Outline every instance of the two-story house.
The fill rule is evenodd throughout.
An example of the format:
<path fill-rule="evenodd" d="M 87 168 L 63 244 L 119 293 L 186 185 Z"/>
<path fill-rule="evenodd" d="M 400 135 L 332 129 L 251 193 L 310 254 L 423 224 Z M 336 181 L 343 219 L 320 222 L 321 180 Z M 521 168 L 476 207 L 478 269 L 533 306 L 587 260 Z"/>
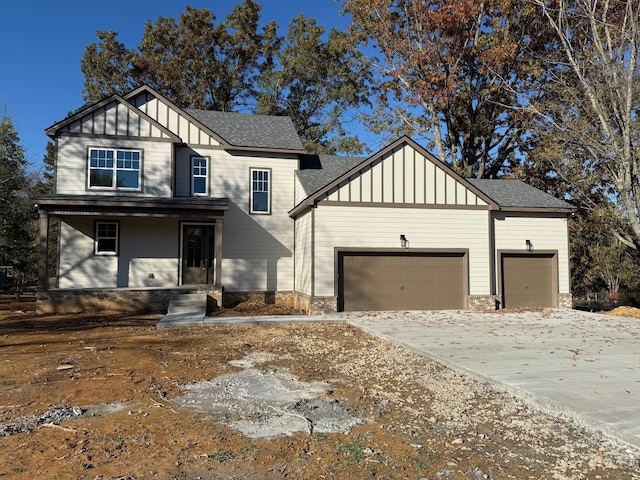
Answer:
<path fill-rule="evenodd" d="M 293 304 L 309 312 L 350 310 L 449 309 L 570 305 L 567 217 L 574 207 L 516 180 L 465 180 L 406 136 L 367 158 L 306 155 L 290 118 L 180 109 L 146 85 L 123 96 L 115 95 L 81 110 L 45 131 L 56 142 L 55 193 L 39 199 L 41 253 L 38 310 L 44 312 L 109 308 L 160 311 L 166 308 L 170 294 L 205 292 L 219 305 L 250 297 Z M 60 221 L 58 272 L 47 272 L 48 224 L 53 217 Z"/>

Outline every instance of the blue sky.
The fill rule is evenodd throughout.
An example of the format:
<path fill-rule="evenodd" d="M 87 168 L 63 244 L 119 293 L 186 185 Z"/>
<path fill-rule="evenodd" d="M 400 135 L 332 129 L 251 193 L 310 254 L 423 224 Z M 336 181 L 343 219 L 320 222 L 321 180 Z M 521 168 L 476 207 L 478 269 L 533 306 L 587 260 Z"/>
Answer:
<path fill-rule="evenodd" d="M 79 65 L 87 44 L 97 42 L 96 30 L 114 30 L 119 33 L 118 38 L 129 49 L 136 47 L 141 39 L 146 19 L 154 21 L 160 16 L 178 18 L 187 4 L 195 8 L 208 8 L 222 21 L 237 2 L 229 0 L 190 1 L 162 0 L 147 1 L 139 0 L 82 1 L 77 0 L 14 0 L 3 5 L 0 23 L 0 40 L 3 70 L 0 74 L 0 113 L 11 116 L 32 169 L 40 168 L 48 138 L 43 131 L 83 104 L 82 94 L 84 78 Z M 263 22 L 275 20 L 285 33 L 290 20 L 300 13 L 317 18 L 319 24 L 328 30 L 332 27 L 347 28 L 348 18 L 339 14 L 341 5 L 330 0 L 261 0 Z"/>

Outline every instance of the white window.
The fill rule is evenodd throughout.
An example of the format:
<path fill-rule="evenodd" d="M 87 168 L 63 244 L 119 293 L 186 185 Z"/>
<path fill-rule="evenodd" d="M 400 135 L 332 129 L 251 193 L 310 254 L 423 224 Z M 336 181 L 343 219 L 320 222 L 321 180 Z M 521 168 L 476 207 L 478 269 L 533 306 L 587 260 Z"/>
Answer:
<path fill-rule="evenodd" d="M 119 223 L 113 221 L 111 222 L 96 222 L 95 243 L 95 255 L 118 255 L 119 231 Z"/>
<path fill-rule="evenodd" d="M 208 191 L 207 157 L 192 157 L 191 163 L 192 193 L 194 195 L 207 195 Z"/>
<path fill-rule="evenodd" d="M 251 181 L 252 185 L 251 190 L 251 196 L 250 209 L 251 213 L 270 213 L 271 200 L 270 195 L 270 170 L 258 169 L 251 169 Z"/>
<path fill-rule="evenodd" d="M 119 189 L 140 190 L 140 181 L 141 151 L 135 150 L 103 149 L 89 149 L 89 188 L 100 188 Z"/>

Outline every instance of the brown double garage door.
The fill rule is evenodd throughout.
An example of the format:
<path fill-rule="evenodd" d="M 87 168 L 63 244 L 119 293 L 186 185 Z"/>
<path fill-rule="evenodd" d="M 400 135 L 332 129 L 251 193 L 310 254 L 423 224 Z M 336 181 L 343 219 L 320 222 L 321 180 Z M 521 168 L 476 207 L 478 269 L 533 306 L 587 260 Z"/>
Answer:
<path fill-rule="evenodd" d="M 397 252 L 338 252 L 338 310 L 348 311 L 387 310 L 402 310 L 465 309 L 468 289 L 467 251 L 458 252 L 415 253 Z"/>

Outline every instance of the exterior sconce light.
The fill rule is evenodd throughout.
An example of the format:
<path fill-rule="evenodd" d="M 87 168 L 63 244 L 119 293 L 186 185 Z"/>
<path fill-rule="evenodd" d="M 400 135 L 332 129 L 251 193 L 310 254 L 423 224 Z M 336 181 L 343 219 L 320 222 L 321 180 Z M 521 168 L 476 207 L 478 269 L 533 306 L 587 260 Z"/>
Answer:
<path fill-rule="evenodd" d="M 533 252 L 533 245 L 529 239 L 527 239 L 526 242 L 526 250 L 529 252 Z"/>
<path fill-rule="evenodd" d="M 401 233 L 400 237 L 401 247 L 405 249 L 408 249 L 409 247 L 409 242 L 405 235 Z"/>

